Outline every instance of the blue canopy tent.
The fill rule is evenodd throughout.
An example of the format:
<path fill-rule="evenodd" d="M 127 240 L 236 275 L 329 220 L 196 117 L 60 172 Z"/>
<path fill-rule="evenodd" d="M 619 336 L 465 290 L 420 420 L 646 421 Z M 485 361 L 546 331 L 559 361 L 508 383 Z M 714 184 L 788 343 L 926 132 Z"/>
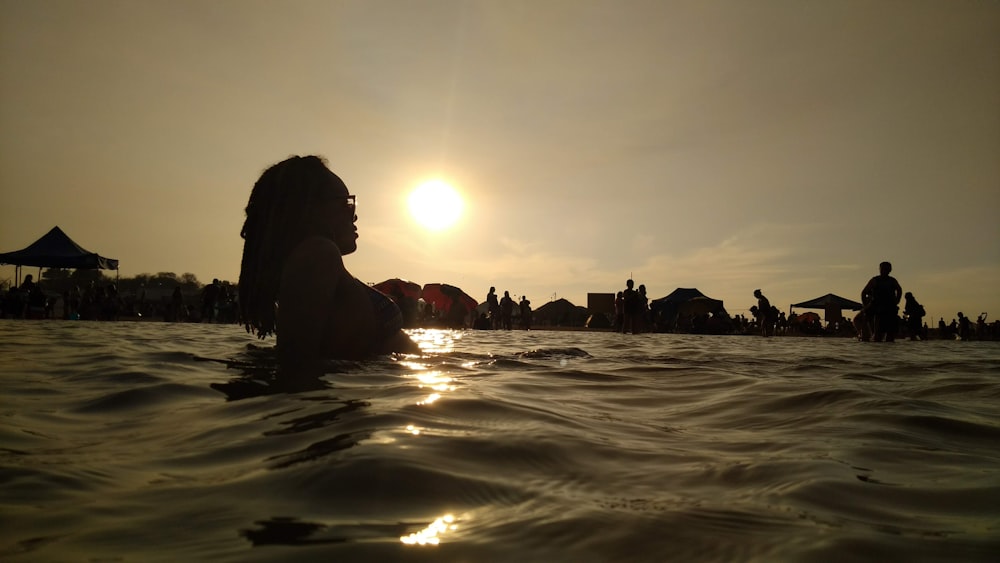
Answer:
<path fill-rule="evenodd" d="M 21 282 L 21 266 L 36 266 L 40 268 L 97 269 L 119 270 L 119 260 L 104 257 L 83 248 L 66 235 L 57 225 L 46 234 L 24 249 L 0 254 L 0 264 L 8 264 L 15 265 L 17 285 Z"/>
<path fill-rule="evenodd" d="M 649 305 L 654 324 L 661 330 L 673 330 L 679 315 L 701 315 L 705 313 L 720 314 L 725 312 L 723 301 L 711 298 L 705 295 L 696 288 L 677 288 L 666 296 L 651 301 Z"/>

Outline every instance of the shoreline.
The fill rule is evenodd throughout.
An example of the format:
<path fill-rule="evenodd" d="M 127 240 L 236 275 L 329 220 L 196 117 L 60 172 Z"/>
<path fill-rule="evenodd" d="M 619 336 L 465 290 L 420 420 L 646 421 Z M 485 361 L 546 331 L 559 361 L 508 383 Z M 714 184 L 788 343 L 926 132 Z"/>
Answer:
<path fill-rule="evenodd" d="M 1 317 L 0 321 L 64 321 L 88 323 L 106 323 L 113 322 L 136 323 L 156 323 L 190 325 L 212 324 L 217 325 L 233 325 L 242 329 L 242 323 L 231 323 L 190 321 L 168 321 L 161 317 L 142 317 L 128 316 L 110 321 L 94 319 L 85 320 L 81 319 L 47 318 L 20 318 Z M 591 328 L 580 326 L 535 326 L 528 329 L 497 330 L 491 329 L 479 330 L 468 327 L 460 329 L 438 326 L 419 326 L 417 327 L 405 327 L 404 330 L 432 329 L 463 330 L 482 332 L 514 333 L 538 331 L 543 332 L 570 332 L 613 333 L 618 332 L 611 328 Z M 857 336 L 852 334 L 821 334 L 787 333 L 773 335 L 766 338 L 837 338 L 858 340 Z M 653 331 L 636 334 L 622 332 L 623 336 L 636 336 L 650 334 L 667 334 L 709 336 L 730 336 L 753 337 L 762 338 L 758 333 L 729 333 L 723 334 L 676 332 L 657 332 Z M 927 338 L 920 341 L 958 340 L 964 340 L 954 333 L 950 338 L 943 338 L 938 328 L 928 328 Z M 990 335 L 980 338 L 973 334 L 967 341 L 996 341 Z M 899 341 L 910 340 L 907 336 L 900 336 L 895 339 Z"/>

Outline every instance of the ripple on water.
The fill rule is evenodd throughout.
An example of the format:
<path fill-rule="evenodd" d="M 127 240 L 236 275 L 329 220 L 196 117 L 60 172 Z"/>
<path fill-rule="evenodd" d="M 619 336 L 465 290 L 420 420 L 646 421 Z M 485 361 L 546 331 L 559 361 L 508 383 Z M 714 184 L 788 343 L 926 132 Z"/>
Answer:
<path fill-rule="evenodd" d="M 305 386 L 276 379 L 273 350 L 236 327 L 161 323 L 0 323 L 0 365 L 4 386 L 0 431 L 0 503 L 7 518 L 0 530 L 0 555 L 36 560 L 165 560 L 686 561 L 994 560 L 998 548 L 1000 492 L 998 348 L 990 343 L 867 346 L 845 340 L 501 331 L 420 331 L 429 354 L 330 364 L 327 374 Z"/>

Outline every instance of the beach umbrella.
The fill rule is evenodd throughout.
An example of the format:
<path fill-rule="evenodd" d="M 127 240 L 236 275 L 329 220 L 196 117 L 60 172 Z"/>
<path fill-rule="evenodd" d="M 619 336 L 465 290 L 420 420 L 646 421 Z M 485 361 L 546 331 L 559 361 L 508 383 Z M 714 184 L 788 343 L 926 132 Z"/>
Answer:
<path fill-rule="evenodd" d="M 820 323 L 820 315 L 814 312 L 806 312 L 797 315 L 798 321 L 804 323 L 810 323 L 808 322 L 816 323 Z"/>
<path fill-rule="evenodd" d="M 424 285 L 421 292 L 421 296 L 427 304 L 432 304 L 437 310 L 442 312 L 447 315 L 451 312 L 453 307 L 460 304 L 464 309 L 466 315 L 475 310 L 478 304 L 476 300 L 470 296 L 461 289 L 453 285 L 442 283 L 430 283 Z"/>
<path fill-rule="evenodd" d="M 391 278 L 373 285 L 374 288 L 387 295 L 395 299 L 401 298 L 407 298 L 415 300 L 421 296 L 421 286 L 414 282 L 398 278 Z"/>

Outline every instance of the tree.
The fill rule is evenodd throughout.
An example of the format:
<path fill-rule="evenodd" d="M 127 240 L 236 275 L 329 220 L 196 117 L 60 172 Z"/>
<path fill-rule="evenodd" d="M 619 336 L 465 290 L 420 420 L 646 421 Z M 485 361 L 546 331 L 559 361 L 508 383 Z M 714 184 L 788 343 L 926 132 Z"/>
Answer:
<path fill-rule="evenodd" d="M 100 286 L 106 283 L 106 279 L 100 270 L 92 269 L 75 269 L 69 277 L 73 284 L 81 288 L 86 288 L 92 284 Z"/>
<path fill-rule="evenodd" d="M 195 274 L 191 273 L 185 273 L 180 277 L 179 281 L 181 285 L 188 289 L 199 289 L 201 286 Z"/>
<path fill-rule="evenodd" d="M 174 272 L 158 272 L 151 281 L 159 284 L 168 285 L 175 285 L 180 283 L 180 282 L 177 276 Z"/>

